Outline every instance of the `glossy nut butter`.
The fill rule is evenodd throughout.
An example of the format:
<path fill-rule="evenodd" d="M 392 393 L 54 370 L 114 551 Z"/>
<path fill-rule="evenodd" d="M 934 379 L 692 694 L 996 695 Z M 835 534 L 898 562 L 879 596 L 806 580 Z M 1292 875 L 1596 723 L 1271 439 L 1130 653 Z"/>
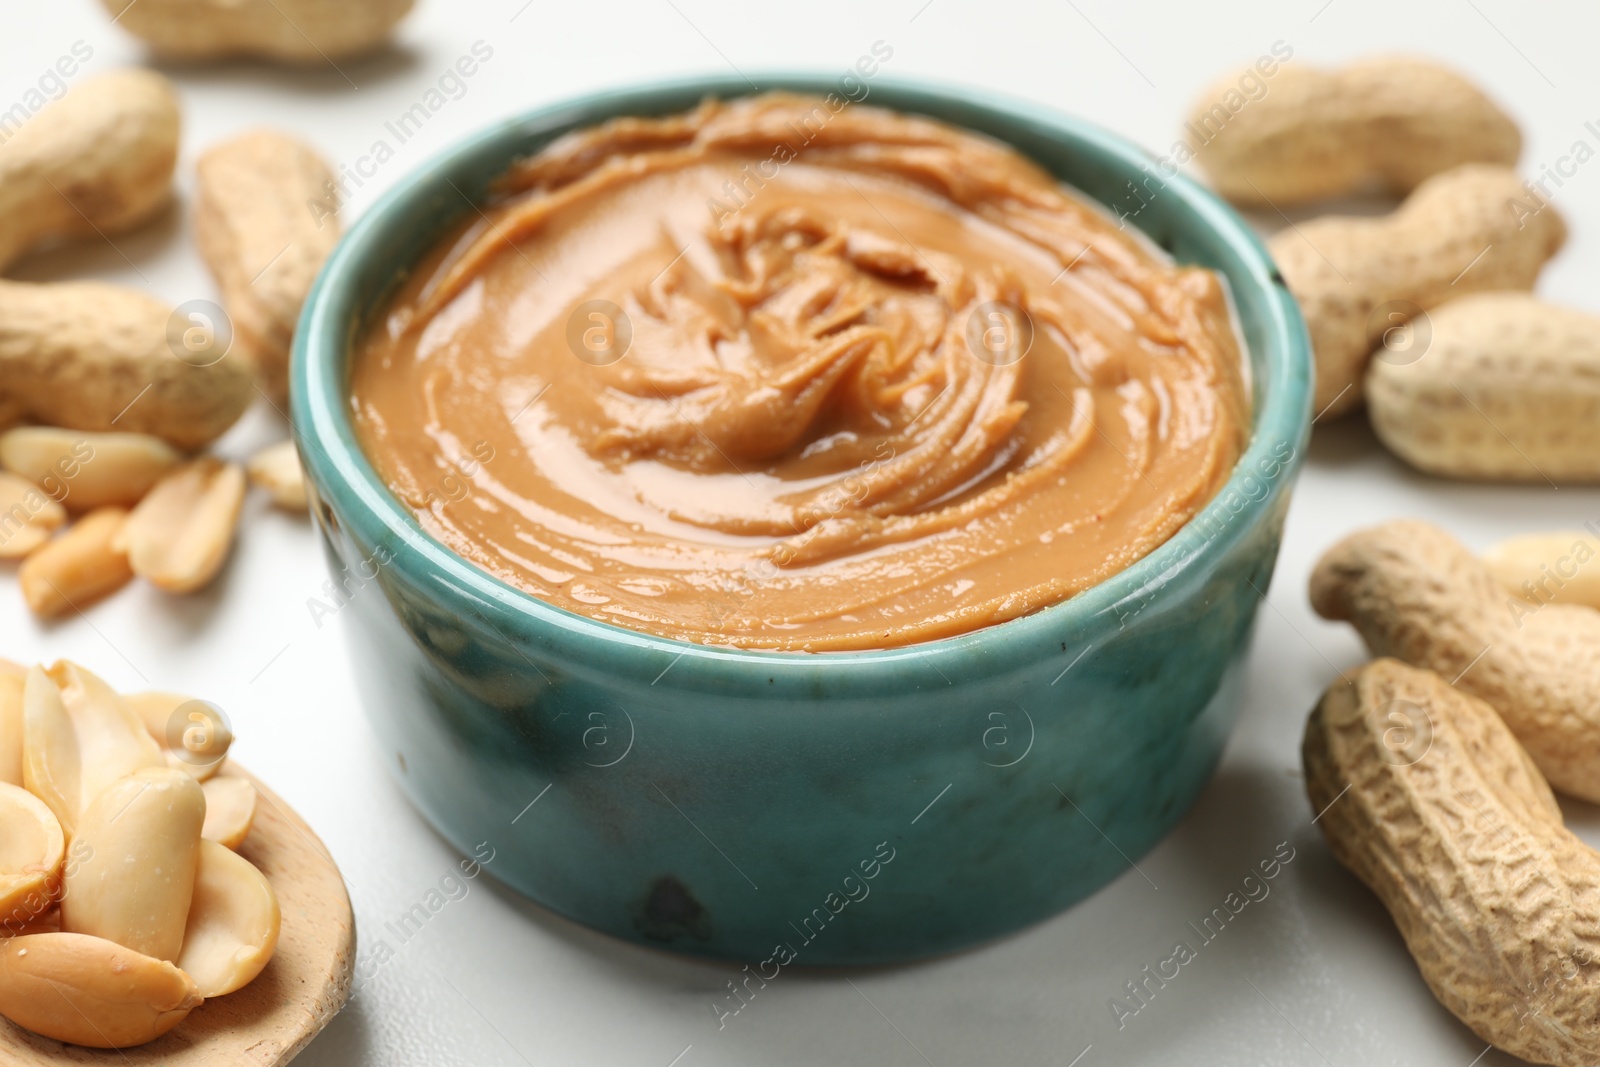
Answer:
<path fill-rule="evenodd" d="M 1123 569 L 1169 538 L 1221 488 L 1240 453 L 1249 417 L 1241 354 L 1221 281 L 1207 270 L 1177 266 L 1010 149 L 940 123 L 837 100 L 775 94 L 704 105 L 669 119 L 621 119 L 563 137 L 504 176 L 500 200 L 476 214 L 417 267 L 358 348 L 351 389 L 358 436 L 380 474 L 436 538 L 481 569 L 569 611 L 658 635 L 741 647 L 816 651 L 894 647 L 967 632 L 1057 603 Z"/>

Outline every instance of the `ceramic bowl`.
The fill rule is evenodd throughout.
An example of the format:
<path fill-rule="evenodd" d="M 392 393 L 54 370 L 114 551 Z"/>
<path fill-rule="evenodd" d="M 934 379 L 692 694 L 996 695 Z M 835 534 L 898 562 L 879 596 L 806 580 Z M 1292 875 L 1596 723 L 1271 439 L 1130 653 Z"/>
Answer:
<path fill-rule="evenodd" d="M 679 113 L 706 96 L 748 93 L 742 77 L 698 77 L 591 95 L 531 111 L 473 136 L 400 179 L 351 229 L 328 261 L 304 310 L 293 359 L 293 416 L 334 578 L 345 590 L 340 615 L 369 717 L 398 779 L 426 817 L 463 852 L 493 848 L 492 874 L 556 913 L 623 939 L 773 968 L 893 962 L 954 950 L 1045 919 L 1121 876 L 1184 815 L 1217 763 L 1237 707 L 1241 660 L 1274 564 L 1286 508 L 1309 430 L 1310 347 L 1297 309 L 1259 241 L 1229 207 L 1120 137 L 1044 107 L 930 85 L 812 75 L 760 76 L 761 87 L 858 96 L 865 85 L 871 104 L 935 117 L 1007 142 L 1144 232 L 1179 261 L 1207 266 L 1227 277 L 1249 354 L 1254 392 L 1252 440 L 1226 487 L 1184 530 L 1135 566 L 1062 604 L 964 636 L 890 650 L 810 655 L 720 649 L 648 636 L 562 611 L 484 574 L 429 537 L 378 477 L 353 435 L 347 389 L 352 343 L 408 270 L 513 161 L 563 133 L 617 116 Z"/>

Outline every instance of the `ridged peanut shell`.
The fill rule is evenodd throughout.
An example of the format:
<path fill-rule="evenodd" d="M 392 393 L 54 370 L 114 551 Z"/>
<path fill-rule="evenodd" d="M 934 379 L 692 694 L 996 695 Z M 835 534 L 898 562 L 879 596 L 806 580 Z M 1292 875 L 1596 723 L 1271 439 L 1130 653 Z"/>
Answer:
<path fill-rule="evenodd" d="M 223 292 L 223 302 L 231 318 L 238 354 L 255 362 L 264 390 L 281 404 L 286 399 L 289 352 L 302 304 L 322 264 L 340 237 L 338 215 L 313 211 L 309 205 L 338 201 L 331 170 L 317 153 L 297 139 L 273 130 L 255 130 L 208 149 L 197 162 L 198 190 L 195 233 L 202 255 Z"/>
<path fill-rule="evenodd" d="M 1250 70 L 1230 73 L 1201 94 L 1192 108 L 1186 132 L 1197 149 L 1195 158 L 1220 193 L 1237 204 L 1286 206 L 1351 194 L 1375 184 L 1402 195 L 1433 175 L 1470 162 L 1514 166 L 1521 151 L 1521 134 L 1512 119 L 1466 77 L 1431 60 L 1406 55 L 1379 55 L 1334 70 L 1293 62 L 1285 63 L 1269 77 L 1250 77 Z M 1264 85 L 1264 93 L 1252 100 L 1240 91 L 1240 82 Z"/>
<path fill-rule="evenodd" d="M 0 270 L 40 243 L 65 237 L 96 238 L 121 232 L 145 221 L 169 201 L 179 144 L 180 116 L 177 97 L 169 81 L 153 71 L 125 68 L 85 79 L 19 127 L 0 146 Z"/>
<path fill-rule="evenodd" d="M 1368 360 L 1390 332 L 1416 314 L 1477 291 L 1531 289 L 1546 261 L 1565 243 L 1566 226 L 1555 208 L 1527 191 L 1514 170 L 1475 163 L 1433 176 L 1421 184 L 1394 213 L 1376 218 L 1325 216 L 1278 232 L 1269 242 L 1270 250 L 1306 319 L 1316 362 L 1315 410 L 1329 417 L 1351 411 L 1361 402 Z"/>
<path fill-rule="evenodd" d="M 198 449 L 212 442 L 235 423 L 255 396 L 251 367 L 245 360 L 226 357 L 203 366 L 179 358 L 167 336 L 172 309 L 161 301 L 137 290 L 100 282 L 59 282 L 46 284 L 0 281 L 0 392 L 36 422 L 82 431 L 148 433 L 182 450 Z"/>
<path fill-rule="evenodd" d="M 1311 606 L 1324 618 L 1352 622 L 1373 655 L 1392 657 L 1452 679 L 1456 687 L 1491 704 L 1557 791 L 1600 802 L 1600 612 L 1584 607 L 1557 604 L 1531 605 L 1502 586 L 1482 562 L 1445 531 L 1421 521 L 1397 521 L 1356 533 L 1330 548 L 1316 565 L 1310 579 Z"/>
<path fill-rule="evenodd" d="M 1438 307 L 1429 314 L 1430 343 L 1419 359 L 1403 361 L 1373 360 L 1365 377 L 1367 402 L 1374 431 L 1390 450 L 1417 469 L 1450 478 L 1546 482 L 1600 482 L 1600 316 L 1549 304 L 1521 291 L 1469 295 Z"/>
<path fill-rule="evenodd" d="M 202 60 L 251 56 L 298 64 L 326 65 L 330 60 L 369 51 L 387 40 L 395 24 L 412 8 L 414 0 L 101 0 L 102 6 L 128 32 L 146 41 L 158 54 L 175 59 Z"/>
<path fill-rule="evenodd" d="M 1374 891 L 1389 911 L 1430 989 L 1444 1006 L 1488 1043 L 1531 1062 L 1576 1067 L 1600 1062 L 1600 855 L 1567 831 L 1549 788 L 1492 707 L 1452 687 L 1435 673 L 1380 659 L 1330 687 L 1307 723 L 1302 753 L 1310 802 L 1336 858 Z M 1398 717 L 1408 729 L 1427 730 L 1426 751 L 1400 756 L 1394 742 Z"/>

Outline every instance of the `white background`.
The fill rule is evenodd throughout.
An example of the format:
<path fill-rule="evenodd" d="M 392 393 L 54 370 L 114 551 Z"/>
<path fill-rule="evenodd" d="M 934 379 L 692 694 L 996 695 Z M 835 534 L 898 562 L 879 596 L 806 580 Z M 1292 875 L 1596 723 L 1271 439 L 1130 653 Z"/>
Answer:
<path fill-rule="evenodd" d="M 1458 486 L 1415 475 L 1384 453 L 1359 421 L 1320 428 L 1289 519 L 1286 543 L 1252 651 L 1247 702 L 1221 770 L 1183 824 L 1134 870 L 1065 915 L 996 944 L 928 964 L 850 974 L 787 972 L 719 1033 L 710 1009 L 732 970 L 627 946 L 571 925 L 481 878 L 397 952 L 299 1061 L 308 1065 L 578 1064 L 700 1067 L 713 1064 L 1132 1064 L 1239 1065 L 1472 1064 L 1485 1046 L 1433 1001 L 1375 898 L 1329 859 L 1303 795 L 1297 750 L 1305 714 L 1336 671 L 1362 659 L 1352 633 L 1314 618 L 1305 601 L 1305 578 L 1318 553 L 1345 531 L 1397 516 L 1427 516 L 1479 548 L 1504 535 L 1600 519 L 1595 490 Z M 561 4 L 519 0 L 422 0 L 391 50 L 368 59 L 293 71 L 248 64 L 172 71 L 186 106 L 180 203 L 145 231 L 35 257 L 11 272 L 33 281 L 95 276 L 149 289 L 171 302 L 218 296 L 192 245 L 192 159 L 208 144 L 258 122 L 301 133 L 334 161 L 354 161 L 477 40 L 494 56 L 394 159 L 351 198 L 350 218 L 425 156 L 506 114 L 588 90 L 668 74 L 789 67 L 841 72 L 880 39 L 894 49 L 883 73 L 995 89 L 1081 114 L 1165 152 L 1191 97 L 1217 74 L 1288 42 L 1296 63 L 1333 63 L 1377 50 L 1422 50 L 1474 74 L 1526 130 L 1525 172 L 1557 159 L 1600 113 L 1599 17 L 1590 5 L 1489 0 L 1273 0 L 1188 3 L 813 0 L 789 6 L 686 0 Z M 251 499 L 239 548 L 222 580 L 202 596 L 178 600 L 134 586 L 80 618 L 42 627 L 27 615 L 10 571 L 0 571 L 0 654 L 19 660 L 79 659 L 123 688 L 167 687 L 214 699 L 229 711 L 240 739 L 235 754 L 292 802 L 324 838 L 345 871 L 366 946 L 458 862 L 400 794 L 358 706 L 337 618 L 318 629 L 306 606 L 327 576 L 310 524 Z M 95 52 L 83 75 L 141 61 L 142 51 L 89 0 L 6 0 L 0 19 L 0 111 L 81 39 Z M 1297 851 L 1264 900 L 1253 904 L 1120 1031 L 1106 1002 L 1173 945 L 1285 840 Z M 1540 283 L 1547 297 L 1593 307 L 1600 250 L 1600 164 L 1580 171 L 1555 198 L 1574 236 Z M 220 445 L 241 457 L 287 432 L 271 410 L 255 410 Z M 1568 803 L 1571 824 L 1600 844 L 1600 810 Z M 1478 1064 L 1512 1062 L 1490 1050 Z"/>

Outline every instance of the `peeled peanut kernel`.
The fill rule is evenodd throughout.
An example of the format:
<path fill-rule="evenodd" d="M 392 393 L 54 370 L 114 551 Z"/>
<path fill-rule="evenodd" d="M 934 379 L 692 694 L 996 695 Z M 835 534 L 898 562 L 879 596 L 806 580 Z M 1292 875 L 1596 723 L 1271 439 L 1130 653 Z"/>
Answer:
<path fill-rule="evenodd" d="M 66 510 L 35 484 L 17 475 L 0 472 L 0 559 L 23 558 L 44 544 L 66 521 Z"/>
<path fill-rule="evenodd" d="M 1600 556 L 1600 540 L 1586 533 L 1574 531 L 1521 536 L 1502 541 L 1484 552 L 1481 560 L 1499 582 L 1518 596 L 1533 603 L 1568 603 L 1600 609 L 1600 565 L 1591 566 Z"/>
<path fill-rule="evenodd" d="M 0 942 L 0 1013 L 22 1028 L 59 1041 L 95 1048 L 126 1048 L 150 1042 L 171 1030 L 203 1001 L 193 980 L 177 967 L 100 938 L 67 932 L 22 935 Z"/>
<path fill-rule="evenodd" d="M 53 903 L 48 909 L 24 922 L 0 924 L 0 937 L 23 936 L 40 933 L 52 933 L 60 931 L 60 921 L 59 906 Z"/>
<path fill-rule="evenodd" d="M 165 752 L 168 766 L 186 772 L 201 782 L 211 779 L 223 765 L 234 738 L 227 720 L 214 705 L 180 694 L 158 691 L 148 691 L 124 696 L 125 700 Z M 193 704 L 180 716 L 178 710 Z"/>
<path fill-rule="evenodd" d="M 0 676 L 4 676 L 9 675 L 21 678 L 26 676 L 27 668 L 8 659 L 0 658 Z"/>
<path fill-rule="evenodd" d="M 27 923 L 48 911 L 60 894 L 65 841 L 59 822 L 43 803 L 18 785 L 0 784 L 0 923 L 9 924 Z"/>
<path fill-rule="evenodd" d="M 110 785 L 85 809 L 74 836 L 74 846 L 82 845 L 86 855 L 65 875 L 61 918 L 63 930 L 101 937 L 156 959 L 176 961 L 181 949 L 195 885 L 201 829 L 206 816 L 206 800 L 198 782 L 184 773 L 165 768 L 142 770 Z"/>
<path fill-rule="evenodd" d="M 0 783 L 23 786 L 23 697 L 25 674 L 15 674 L 0 669 Z"/>
<path fill-rule="evenodd" d="M 82 811 L 113 781 L 142 769 L 164 767 L 162 752 L 119 696 L 94 674 L 63 660 L 47 671 L 37 666 L 30 671 L 24 686 L 24 785 L 51 809 L 68 835 L 74 835 Z"/>
<path fill-rule="evenodd" d="M 133 578 L 126 554 L 112 547 L 128 514 L 124 508 L 108 506 L 95 510 L 68 529 L 66 533 L 41 547 L 25 560 L 17 573 L 24 599 L 31 611 L 40 617 L 53 618 L 82 608 L 119 589 Z"/>
<path fill-rule="evenodd" d="M 182 455 L 159 437 L 132 433 L 96 433 L 41 426 L 18 427 L 0 435 L 0 467 L 41 485 L 63 484 L 66 493 L 60 501 L 68 511 L 81 512 L 108 505 L 134 506 L 166 471 L 181 461 Z"/>
<path fill-rule="evenodd" d="M 220 570 L 232 546 L 245 491 L 245 472 L 237 465 L 206 457 L 183 464 L 166 474 L 131 513 L 117 542 L 126 549 L 133 572 L 168 592 L 191 593 L 207 585 Z"/>
<path fill-rule="evenodd" d="M 270 883 L 252 864 L 219 843 L 203 840 L 192 902 L 178 966 L 193 979 L 202 996 L 211 998 L 232 992 L 251 982 L 273 957 L 280 929 L 280 907 Z"/>
<path fill-rule="evenodd" d="M 250 460 L 247 468 L 251 482 L 267 491 L 276 505 L 287 510 L 303 512 L 309 507 L 303 470 L 293 440 L 286 440 L 260 451 Z"/>
<path fill-rule="evenodd" d="M 205 817 L 201 833 L 204 839 L 216 842 L 236 851 L 249 834 L 256 810 L 257 794 L 253 785 L 245 779 L 233 777 L 212 778 L 202 784 L 206 802 Z"/>

